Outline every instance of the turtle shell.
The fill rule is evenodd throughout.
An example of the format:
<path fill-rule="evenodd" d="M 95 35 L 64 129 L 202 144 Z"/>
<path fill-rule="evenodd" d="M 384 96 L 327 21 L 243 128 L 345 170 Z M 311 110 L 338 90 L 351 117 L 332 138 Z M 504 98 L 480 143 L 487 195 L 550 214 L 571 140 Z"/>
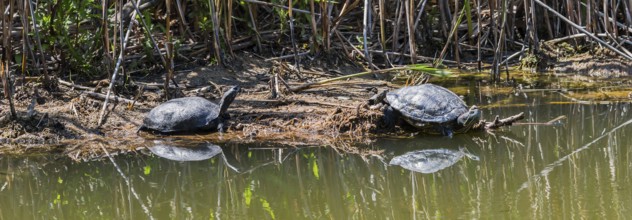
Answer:
<path fill-rule="evenodd" d="M 390 92 L 386 96 L 386 102 L 395 110 L 401 113 L 402 118 L 410 124 L 419 128 L 425 128 L 436 125 L 444 125 L 449 127 L 457 123 L 457 117 L 469 111 L 465 102 L 457 95 L 446 88 L 432 84 L 423 84 L 423 85 L 404 87 L 400 89 Z"/>
<path fill-rule="evenodd" d="M 148 113 L 143 122 L 143 127 L 153 130 L 165 133 L 199 130 L 209 130 L 216 129 L 219 121 L 219 106 L 201 97 L 184 97 L 170 100 L 154 108 Z"/>

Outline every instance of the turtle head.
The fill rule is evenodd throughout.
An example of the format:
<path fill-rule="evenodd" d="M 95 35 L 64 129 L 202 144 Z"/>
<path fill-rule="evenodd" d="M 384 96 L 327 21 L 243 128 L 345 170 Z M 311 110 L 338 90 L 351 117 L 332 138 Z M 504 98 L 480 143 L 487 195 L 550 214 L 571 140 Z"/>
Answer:
<path fill-rule="evenodd" d="M 479 122 L 481 116 L 481 112 L 476 105 L 474 105 L 470 107 L 469 111 L 466 112 L 459 116 L 457 120 L 459 125 L 461 126 L 461 129 L 459 129 L 459 132 L 465 132 L 469 130 L 473 125 Z"/>
<path fill-rule="evenodd" d="M 219 104 L 220 108 L 219 115 L 223 115 L 227 110 L 229 106 L 234 100 L 241 89 L 239 86 L 234 86 L 229 89 L 229 90 L 225 92 Z"/>

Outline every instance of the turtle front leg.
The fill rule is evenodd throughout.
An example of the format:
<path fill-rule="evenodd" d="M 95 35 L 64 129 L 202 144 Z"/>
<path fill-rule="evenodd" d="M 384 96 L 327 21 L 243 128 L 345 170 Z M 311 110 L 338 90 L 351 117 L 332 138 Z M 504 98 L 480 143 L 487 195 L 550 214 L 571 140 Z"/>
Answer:
<path fill-rule="evenodd" d="M 384 110 L 383 114 L 384 112 L 383 120 L 384 118 L 384 123 L 386 126 L 386 127 L 390 129 L 395 127 L 395 124 L 398 122 L 399 118 L 399 113 L 390 106 L 387 106 Z"/>
<path fill-rule="evenodd" d="M 441 130 L 442 135 L 449 137 L 447 138 L 451 138 L 453 137 L 453 133 L 452 129 L 451 129 L 448 127 L 443 126 L 440 128 Z"/>
<path fill-rule="evenodd" d="M 222 133 L 226 130 L 226 120 L 222 117 L 217 117 L 209 122 L 205 127 L 205 129 Z"/>

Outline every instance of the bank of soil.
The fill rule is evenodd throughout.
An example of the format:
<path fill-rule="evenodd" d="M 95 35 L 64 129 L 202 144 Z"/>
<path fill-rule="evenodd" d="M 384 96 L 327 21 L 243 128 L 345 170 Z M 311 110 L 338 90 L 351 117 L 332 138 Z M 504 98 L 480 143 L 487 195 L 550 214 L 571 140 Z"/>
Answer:
<path fill-rule="evenodd" d="M 275 143 L 293 145 L 333 145 L 352 151 L 358 150 L 348 147 L 348 143 L 367 142 L 380 135 L 403 135 L 402 129 L 388 130 L 383 128 L 380 109 L 372 109 L 365 106 L 367 100 L 377 92 L 396 87 L 389 82 L 396 74 L 362 77 L 337 82 L 295 93 L 288 92 L 282 81 L 273 82 L 276 74 L 292 87 L 305 83 L 363 71 L 362 69 L 343 61 L 332 59 L 323 62 L 315 61 L 304 67 L 301 74 L 292 73 L 291 68 L 282 62 L 268 61 L 248 53 L 241 53 L 231 67 L 209 66 L 177 71 L 174 76 L 179 88 L 172 89 L 171 96 L 201 96 L 217 102 L 226 89 L 234 85 L 241 85 L 242 91 L 229 109 L 230 117 L 227 133 L 200 133 L 184 135 L 162 136 L 144 132 L 136 132 L 146 113 L 165 100 L 161 87 L 164 77 L 154 73 L 141 77 L 134 76 L 126 85 L 117 86 L 117 96 L 128 99 L 134 102 L 110 102 L 103 126 L 97 125 L 103 103 L 102 98 L 94 98 L 94 93 L 106 94 L 107 88 L 100 82 L 75 82 L 90 88 L 59 84 L 57 89 L 49 91 L 40 88 L 37 80 L 17 81 L 15 104 L 19 120 L 10 120 L 7 100 L 0 100 L 0 153 L 58 152 L 76 159 L 103 155 L 104 150 L 111 152 L 127 152 L 148 146 L 156 139 L 188 139 L 203 140 L 215 143 Z M 272 92 L 277 87 L 279 92 L 278 97 L 272 97 Z M 29 111 L 29 105 L 35 106 Z"/>
<path fill-rule="evenodd" d="M 553 69 L 552 71 L 558 74 L 582 77 L 615 78 L 626 77 L 632 76 L 632 62 L 623 58 L 617 56 L 611 51 L 604 49 L 572 55 L 571 56 L 558 58 L 556 62 L 553 63 Z"/>
<path fill-rule="evenodd" d="M 357 67 L 344 62 L 329 61 L 325 63 L 314 62 L 312 66 L 306 66 L 300 75 L 293 73 L 281 62 L 269 61 L 244 53 L 230 67 L 208 66 L 175 72 L 175 77 L 178 87 L 173 89 L 172 96 L 201 96 L 217 103 L 226 89 L 234 85 L 241 85 L 242 91 L 229 109 L 231 117 L 228 123 L 228 130 L 225 134 L 211 133 L 199 133 L 187 135 L 161 136 L 145 132 L 135 133 L 146 113 L 165 100 L 161 87 L 164 76 L 154 75 L 136 78 L 125 86 L 117 86 L 117 96 L 135 101 L 131 103 L 113 101 L 109 103 L 104 125 L 96 126 L 103 103 L 102 98 L 93 98 L 92 93 L 106 94 L 107 87 L 89 82 L 76 82 L 93 88 L 86 90 L 62 84 L 54 91 L 36 89 L 40 84 L 35 80 L 18 83 L 14 100 L 19 119 L 11 121 L 7 100 L 1 100 L 0 125 L 2 129 L 0 136 L 0 153 L 18 153 L 58 151 L 75 158 L 85 158 L 94 155 L 102 155 L 104 149 L 112 152 L 129 151 L 145 146 L 155 139 L 170 138 L 205 140 L 216 143 L 235 142 L 270 142 L 294 145 L 308 144 L 313 145 L 331 144 L 341 141 L 362 141 L 372 134 L 378 132 L 381 114 L 378 109 L 372 110 L 361 106 L 375 93 L 392 87 L 385 81 L 369 78 L 359 78 L 334 83 L 296 93 L 290 93 L 280 81 L 278 98 L 272 98 L 270 79 L 276 74 L 285 79 L 290 86 L 297 86 L 303 83 L 363 71 Z M 29 113 L 30 103 L 35 103 L 33 110 Z"/>

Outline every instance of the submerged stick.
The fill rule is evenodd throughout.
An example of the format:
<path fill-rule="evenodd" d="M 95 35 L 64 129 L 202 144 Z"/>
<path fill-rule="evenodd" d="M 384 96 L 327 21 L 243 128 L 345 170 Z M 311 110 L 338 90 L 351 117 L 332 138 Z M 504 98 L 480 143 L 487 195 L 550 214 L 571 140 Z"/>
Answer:
<path fill-rule="evenodd" d="M 611 134 L 620 129 L 627 126 L 632 123 L 632 119 L 623 123 L 618 126 L 613 128 L 607 132 L 605 132 L 600 136 L 595 138 L 590 142 L 574 150 L 566 155 L 555 161 L 549 164 L 545 167 L 538 173 L 531 177 L 521 185 L 521 187 L 516 191 L 519 192 L 529 187 L 529 183 L 533 181 L 537 181 L 541 178 L 547 176 L 555 168 L 561 165 L 568 160 L 574 155 L 589 148 L 592 145 L 596 143 L 600 140 L 606 137 L 610 137 Z"/>
<path fill-rule="evenodd" d="M 553 119 L 548 121 L 549 122 L 522 122 L 514 123 L 514 125 L 543 125 L 548 126 L 557 125 L 560 123 L 556 123 L 556 122 L 566 118 L 566 117 L 564 114 Z"/>
<path fill-rule="evenodd" d="M 123 171 L 121 169 L 110 154 L 109 153 L 101 143 L 100 146 L 102 150 L 103 150 L 116 169 L 123 179 L 130 190 L 132 194 L 137 200 L 141 206 L 143 210 L 148 217 L 153 220 L 154 219 L 149 210 L 131 184 L 131 183 L 128 177 L 124 175 Z"/>

